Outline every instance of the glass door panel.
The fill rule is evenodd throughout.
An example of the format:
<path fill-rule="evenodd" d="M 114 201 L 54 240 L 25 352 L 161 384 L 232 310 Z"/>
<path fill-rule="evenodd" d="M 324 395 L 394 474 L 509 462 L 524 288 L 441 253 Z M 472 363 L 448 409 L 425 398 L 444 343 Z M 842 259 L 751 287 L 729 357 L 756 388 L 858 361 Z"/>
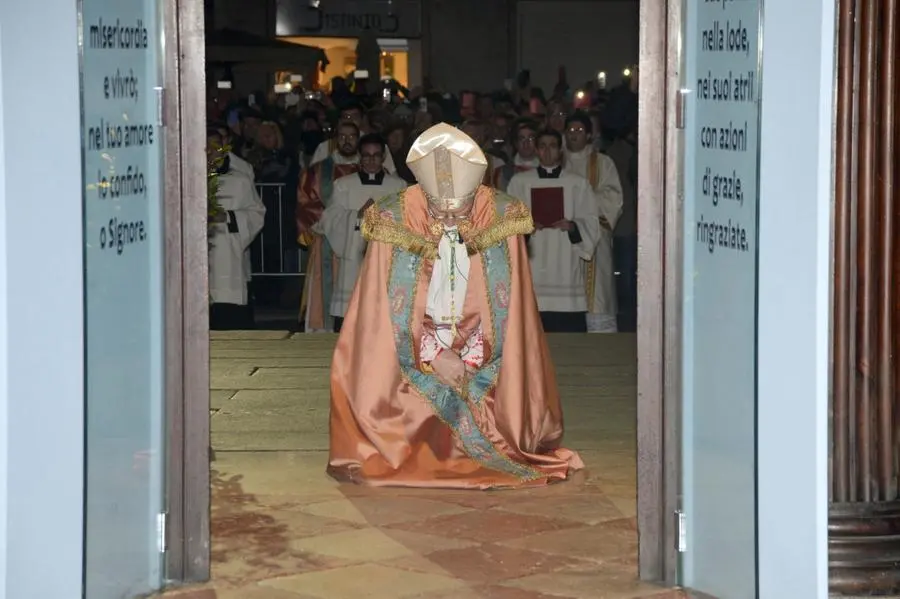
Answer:
<path fill-rule="evenodd" d="M 158 590 L 163 580 L 160 525 L 164 499 L 163 302 L 163 131 L 161 126 L 159 92 L 163 84 L 163 44 L 161 8 L 158 0 L 80 0 L 83 128 L 86 350 L 86 449 L 85 586 L 87 599 L 123 599 Z"/>
<path fill-rule="evenodd" d="M 729 599 L 752 599 L 757 593 L 756 524 L 756 382 L 757 213 L 760 32 L 760 0 L 685 0 L 683 37 L 684 79 L 680 97 L 683 109 L 683 190 L 684 194 L 682 478 L 681 584 L 694 590 Z"/>

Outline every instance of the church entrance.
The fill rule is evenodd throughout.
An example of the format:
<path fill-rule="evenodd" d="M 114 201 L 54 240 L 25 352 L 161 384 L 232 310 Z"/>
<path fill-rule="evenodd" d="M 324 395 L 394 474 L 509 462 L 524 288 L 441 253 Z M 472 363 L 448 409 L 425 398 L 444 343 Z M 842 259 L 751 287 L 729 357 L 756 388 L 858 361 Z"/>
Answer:
<path fill-rule="evenodd" d="M 181 57 L 175 83 L 183 90 L 171 112 L 169 148 L 181 150 L 168 158 L 181 177 L 170 183 L 171 198 L 178 196 L 184 270 L 179 306 L 185 316 L 180 332 L 182 369 L 177 385 L 184 400 L 172 407 L 176 412 L 169 492 L 178 513 L 170 522 L 169 578 L 199 583 L 221 597 L 284 599 L 300 597 L 587 597 L 600 590 L 618 593 L 617 597 L 670 597 L 663 583 L 674 584 L 676 556 L 670 540 L 675 531 L 667 485 L 675 475 L 664 465 L 674 440 L 663 424 L 674 415 L 662 400 L 668 380 L 662 368 L 664 315 L 668 280 L 656 256 L 667 248 L 661 233 L 666 215 L 650 201 L 666 194 L 665 147 L 648 135 L 639 140 L 641 244 L 638 333 L 547 335 L 550 352 L 557 374 L 566 422 L 565 445 L 579 451 L 587 466 L 565 483 L 527 490 L 486 492 L 430 489 L 377 488 L 340 484 L 326 477 L 330 366 L 337 335 L 305 333 L 290 326 L 209 332 L 203 325 L 206 282 L 191 273 L 205 267 L 204 247 L 186 232 L 190 222 L 205 211 L 199 142 L 205 93 L 197 85 L 205 65 L 192 57 L 192 44 L 202 44 L 202 26 L 196 15 L 175 12 L 169 22 L 180 33 L 172 53 Z M 641 9 L 641 65 L 622 65 L 622 73 L 639 68 L 642 88 L 651 90 L 640 114 L 640 127 L 664 131 L 667 117 L 662 93 L 667 78 L 666 11 L 647 5 Z M 592 73 L 593 81 L 572 85 L 573 105 L 599 89 L 600 75 Z M 549 99 L 536 115 L 551 121 L 559 107 Z M 498 119 L 489 121 L 491 134 L 504 124 Z M 478 109 L 476 100 L 458 109 Z"/>

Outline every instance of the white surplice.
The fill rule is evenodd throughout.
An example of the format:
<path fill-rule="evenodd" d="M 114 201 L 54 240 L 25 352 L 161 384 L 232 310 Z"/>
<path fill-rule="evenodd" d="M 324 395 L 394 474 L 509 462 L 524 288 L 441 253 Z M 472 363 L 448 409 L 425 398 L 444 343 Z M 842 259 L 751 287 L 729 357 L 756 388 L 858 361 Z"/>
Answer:
<path fill-rule="evenodd" d="M 539 161 L 536 157 L 528 160 L 522 159 L 519 155 L 515 155 L 511 163 L 505 163 L 499 169 L 500 173 L 495 173 L 496 187 L 502 191 L 508 191 L 508 186 L 513 176 L 518 173 L 534 169 L 539 166 Z"/>
<path fill-rule="evenodd" d="M 452 347 L 455 336 L 453 326 L 461 320 L 466 295 L 471 262 L 466 246 L 461 243 L 457 227 L 445 227 L 438 248 L 438 258 L 434 263 L 428 289 L 425 314 L 431 318 L 435 328 L 434 335 L 426 333 L 420 345 L 420 360 L 425 363 L 433 361 L 441 351 L 449 351 Z M 461 352 L 460 357 L 465 363 L 474 368 L 481 367 L 483 360 L 483 332 L 480 326 L 471 334 Z"/>
<path fill-rule="evenodd" d="M 345 156 L 336 150 L 331 153 L 332 162 L 334 166 L 341 165 L 358 165 L 360 160 L 359 154 L 355 154 L 351 156 Z M 304 322 L 309 323 L 312 321 L 310 314 L 312 307 L 312 302 L 307 301 L 305 313 L 303 316 Z M 307 280 L 307 285 L 324 285 L 324 281 L 310 276 Z M 306 169 L 313 169 L 315 165 L 324 161 L 328 156 L 327 153 L 318 160 L 312 160 Z M 319 329 L 310 327 L 304 332 L 309 333 L 324 333 L 331 332 L 331 329 Z M 329 203 L 333 200 L 330 198 L 322 198 L 323 203 Z M 313 230 L 321 235 L 321 230 L 314 225 Z M 330 306 L 327 306 L 323 309 L 330 311 Z M 320 143 L 319 150 L 324 146 Z M 335 174 L 332 170 L 332 178 Z M 329 144 L 327 140 L 324 144 Z M 321 184 L 319 188 L 321 191 Z"/>
<path fill-rule="evenodd" d="M 313 229 L 325 236 L 339 260 L 339 265 L 333 282 L 334 286 L 329 310 L 331 316 L 343 317 L 346 313 L 364 256 L 366 245 L 359 230 L 358 213 L 369 199 L 376 200 L 406 188 L 406 182 L 395 176 L 384 173 L 373 175 L 361 172 L 338 178 L 334 183 L 331 202 Z"/>
<path fill-rule="evenodd" d="M 581 237 L 579 243 L 572 243 L 569 233 L 556 229 L 536 230 L 529 239 L 529 255 L 538 307 L 541 312 L 586 312 L 588 308 L 585 291 L 585 263 L 592 258 L 600 235 L 599 213 L 597 203 L 586 179 L 576 174 L 564 170 L 555 178 L 540 178 L 538 168 L 516 174 L 509 183 L 508 194 L 521 200 L 531 209 L 531 190 L 543 188 L 561 188 L 563 192 L 563 214 L 565 219 L 574 222 Z"/>
<path fill-rule="evenodd" d="M 253 166 L 247 161 L 233 153 L 229 153 L 230 157 L 230 167 L 246 175 L 255 181 L 255 172 Z"/>
<path fill-rule="evenodd" d="M 338 152 L 335 139 L 329 139 L 320 143 L 309 162 L 309 167 L 321 162 L 331 154 L 335 159 L 337 164 L 359 162 L 358 156 L 349 162 Z M 396 173 L 396 167 L 390 152 L 386 150 L 385 153 L 384 166 L 385 170 L 392 174 Z M 339 161 L 344 159 L 344 162 Z"/>
<path fill-rule="evenodd" d="M 607 156 L 598 152 L 591 145 L 578 152 L 566 152 L 565 159 L 566 169 L 587 179 L 594 193 L 600 215 L 607 221 L 609 227 L 602 227 L 592 266 L 593 272 L 593 294 L 588 299 L 588 309 L 587 322 L 589 332 L 606 333 L 617 333 L 617 300 L 613 254 L 613 231 L 623 211 L 623 192 L 617 168 L 613 160 Z"/>
<path fill-rule="evenodd" d="M 538 167 L 540 163 L 538 158 L 534 157 L 530 159 L 526 159 L 522 158 L 519 154 L 516 154 L 513 159 L 513 163 L 519 172 L 527 170 L 534 169 Z"/>
<path fill-rule="evenodd" d="M 335 165 L 354 164 L 358 164 L 360 160 L 359 154 L 355 154 L 352 156 L 346 156 L 335 150 L 331 153 L 331 157 Z M 318 159 L 311 160 L 309 166 L 306 168 L 311 168 L 315 165 L 325 160 L 329 155 L 326 153 Z"/>
<path fill-rule="evenodd" d="M 218 176 L 217 199 L 227 218 L 227 222 L 213 225 L 209 258 L 209 292 L 213 303 L 244 305 L 248 303 L 247 284 L 250 278 L 250 265 L 249 246 L 263 228 L 266 209 L 256 190 L 254 180 L 242 163 L 247 163 L 233 154 L 229 154 L 230 167 L 228 172 Z"/>
<path fill-rule="evenodd" d="M 503 180 L 503 170 L 506 165 L 506 161 L 492 154 L 486 154 L 484 155 L 488 162 L 488 166 L 484 173 L 484 184 L 499 190 Z"/>

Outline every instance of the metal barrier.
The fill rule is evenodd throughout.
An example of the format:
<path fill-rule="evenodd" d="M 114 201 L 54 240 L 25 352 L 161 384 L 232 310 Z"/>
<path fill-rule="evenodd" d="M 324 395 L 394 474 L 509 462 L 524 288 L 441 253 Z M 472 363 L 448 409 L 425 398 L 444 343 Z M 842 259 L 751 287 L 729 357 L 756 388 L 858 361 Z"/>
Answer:
<path fill-rule="evenodd" d="M 304 267 L 301 250 L 296 241 L 297 236 L 294 215 L 295 204 L 293 194 L 286 194 L 285 183 L 257 183 L 256 189 L 266 208 L 266 214 L 263 228 L 250 247 L 251 263 L 251 273 L 253 277 L 298 277 L 304 275 Z"/>

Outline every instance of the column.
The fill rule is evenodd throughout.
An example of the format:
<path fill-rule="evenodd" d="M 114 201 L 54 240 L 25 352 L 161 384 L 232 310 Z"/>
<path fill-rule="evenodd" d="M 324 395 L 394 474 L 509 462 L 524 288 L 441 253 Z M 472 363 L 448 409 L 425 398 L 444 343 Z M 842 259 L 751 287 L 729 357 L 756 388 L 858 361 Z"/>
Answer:
<path fill-rule="evenodd" d="M 900 495 L 898 488 L 899 447 L 897 428 L 900 411 L 897 382 L 900 341 L 900 244 L 895 238 L 900 199 L 893 188 L 898 181 L 897 61 L 900 55 L 898 44 L 898 0 L 838 0 L 838 73 L 836 91 L 836 119 L 832 378 L 830 404 L 831 418 L 829 536 L 830 589 L 833 593 L 849 595 L 892 595 L 900 591 Z"/>
<path fill-rule="evenodd" d="M 793 0 L 789 2 L 770 1 L 764 4 L 761 81 L 760 161 L 758 247 L 759 252 L 757 330 L 757 523 L 759 597 L 766 599 L 823 599 L 828 596 L 827 542 L 829 470 L 829 349 L 831 310 L 831 255 L 834 139 L 833 141 L 836 0 Z"/>
<path fill-rule="evenodd" d="M 79 89 L 78 6 L 74 1 L 52 0 L 40 3 L 0 2 L 0 599 L 80 597 L 82 592 L 84 461 L 83 270 L 81 124 Z"/>

